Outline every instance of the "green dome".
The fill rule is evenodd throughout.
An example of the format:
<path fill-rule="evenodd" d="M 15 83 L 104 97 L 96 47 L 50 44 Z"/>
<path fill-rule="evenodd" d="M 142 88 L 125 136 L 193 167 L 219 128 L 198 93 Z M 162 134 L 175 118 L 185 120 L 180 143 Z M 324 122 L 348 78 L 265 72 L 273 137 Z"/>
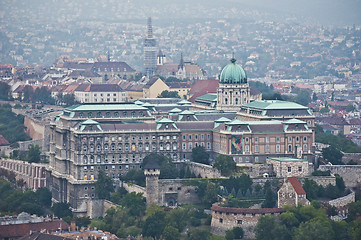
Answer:
<path fill-rule="evenodd" d="M 236 64 L 236 59 L 232 58 L 230 63 L 224 67 L 222 71 L 221 72 L 220 79 L 220 83 L 224 83 L 223 84 L 227 83 L 236 84 L 243 83 L 247 83 L 247 77 L 245 72 L 243 68 L 238 64 Z"/>

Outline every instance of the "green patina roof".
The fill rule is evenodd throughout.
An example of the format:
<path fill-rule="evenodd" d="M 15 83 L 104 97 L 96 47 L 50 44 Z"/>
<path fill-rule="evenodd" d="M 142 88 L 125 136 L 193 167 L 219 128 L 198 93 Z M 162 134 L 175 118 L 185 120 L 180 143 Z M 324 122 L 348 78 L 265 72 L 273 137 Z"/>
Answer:
<path fill-rule="evenodd" d="M 236 119 L 226 124 L 231 125 L 237 125 L 241 124 L 246 125 L 267 125 L 278 124 L 282 124 L 282 122 L 278 120 L 261 121 L 243 121 Z"/>
<path fill-rule="evenodd" d="M 220 75 L 220 83 L 227 84 L 227 83 L 236 84 L 243 83 L 247 83 L 247 77 L 245 72 L 243 68 L 238 64 L 236 64 L 236 59 L 232 58 L 230 63 L 223 68 Z"/>
<path fill-rule="evenodd" d="M 293 118 L 295 119 L 291 119 L 284 121 L 283 122 L 283 123 L 290 124 L 305 124 L 307 123 L 298 119 Z"/>
<path fill-rule="evenodd" d="M 178 114 L 183 115 L 188 115 L 186 114 L 194 115 L 195 113 L 193 111 L 185 110 L 182 112 Z"/>
<path fill-rule="evenodd" d="M 81 123 L 82 125 L 86 125 L 99 124 L 98 122 L 91 119 L 88 119 L 86 120 Z"/>
<path fill-rule="evenodd" d="M 207 93 L 209 94 L 205 94 L 196 98 L 196 100 L 212 101 L 217 101 L 217 94 L 215 93 Z"/>
<path fill-rule="evenodd" d="M 215 120 L 215 122 L 227 122 L 232 121 L 230 119 L 223 117 L 220 118 Z"/>
<path fill-rule="evenodd" d="M 280 157 L 278 158 L 269 158 L 269 160 L 272 160 L 282 162 L 306 162 L 309 160 L 294 158 L 284 157 Z"/>
<path fill-rule="evenodd" d="M 136 101 L 134 103 L 138 105 L 143 105 L 145 103 L 139 100 Z"/>
<path fill-rule="evenodd" d="M 154 105 L 148 102 L 145 103 L 141 106 L 148 107 L 154 107 Z"/>
<path fill-rule="evenodd" d="M 174 108 L 168 112 L 173 113 L 175 113 L 182 112 L 182 110 L 178 108 Z"/>
<path fill-rule="evenodd" d="M 147 110 L 147 108 L 133 104 L 86 104 L 82 105 L 76 105 L 69 107 L 71 108 L 66 108 L 66 110 L 77 111 L 104 111 L 119 110 L 117 111 L 124 110 Z"/>
<path fill-rule="evenodd" d="M 156 122 L 159 123 L 173 123 L 175 122 L 167 118 L 163 118 L 160 120 Z"/>
<path fill-rule="evenodd" d="M 179 105 L 191 104 L 192 103 L 188 101 L 184 99 L 185 100 L 182 100 L 176 103 Z"/>
<path fill-rule="evenodd" d="M 308 109 L 308 107 L 303 106 L 299 104 L 292 102 L 283 101 L 279 100 L 264 100 L 260 101 L 253 101 L 249 103 L 243 105 L 243 107 L 257 108 L 260 109 L 264 110 L 279 109 Z"/>

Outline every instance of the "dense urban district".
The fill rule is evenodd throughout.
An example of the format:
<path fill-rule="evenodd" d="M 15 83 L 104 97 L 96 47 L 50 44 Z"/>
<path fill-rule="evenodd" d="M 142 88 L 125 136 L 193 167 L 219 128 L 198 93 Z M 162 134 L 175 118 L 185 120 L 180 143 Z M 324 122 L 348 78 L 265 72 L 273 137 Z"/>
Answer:
<path fill-rule="evenodd" d="M 148 17 L 144 6 L 137 8 L 137 1 L 121 1 L 111 4 L 96 1 L 97 8 L 110 10 L 102 13 L 103 21 L 92 19 L 97 12 L 81 12 L 78 1 L 60 3 L 79 10 L 77 14 L 55 9 L 46 1 L 34 1 L 35 7 L 19 15 L 21 0 L 0 9 L 0 16 L 3 21 L 0 33 L 0 239 L 162 239 L 166 240 L 295 239 L 361 239 L 361 27 L 356 25 L 341 27 L 319 26 L 306 21 L 300 25 L 292 15 L 278 22 L 259 12 L 228 7 L 228 0 L 222 9 L 227 18 L 209 18 L 210 14 L 220 13 L 211 3 L 209 12 L 195 11 L 197 5 L 186 4 L 186 9 L 170 8 L 174 18 L 171 23 L 158 16 Z M 122 11 L 134 14 L 136 19 L 123 18 Z M 203 18 L 183 18 L 193 14 L 204 15 Z M 160 13 L 164 6 L 158 5 Z"/>

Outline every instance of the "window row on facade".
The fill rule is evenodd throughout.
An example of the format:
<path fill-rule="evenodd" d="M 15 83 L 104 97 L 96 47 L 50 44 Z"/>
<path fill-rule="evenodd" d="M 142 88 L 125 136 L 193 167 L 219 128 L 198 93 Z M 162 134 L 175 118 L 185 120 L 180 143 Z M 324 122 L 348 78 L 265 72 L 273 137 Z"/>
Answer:
<path fill-rule="evenodd" d="M 88 113 L 80 112 L 78 113 L 79 118 L 100 118 L 107 117 L 105 118 L 118 117 L 122 117 L 120 116 L 127 117 L 129 116 L 134 117 L 144 117 L 144 111 L 123 111 L 119 112 L 117 111 L 115 112 L 105 112 L 105 114 L 101 112 L 96 112 L 98 113 L 92 112 L 86 112 Z M 110 102 L 110 97 L 109 100 Z"/>
<path fill-rule="evenodd" d="M 155 151 L 159 150 L 160 151 L 175 151 L 178 149 L 177 144 L 177 142 L 169 143 L 171 142 L 161 142 L 157 144 L 158 143 L 152 142 L 154 143 L 137 143 L 139 144 L 133 143 L 129 143 L 121 144 L 123 143 L 115 144 L 99 144 L 95 145 L 91 143 L 88 150 L 88 145 L 83 145 L 82 150 L 85 153 L 89 151 L 90 153 L 99 152 L 97 153 L 112 151 L 126 152 L 131 151 L 131 152 L 146 151 L 151 151 L 149 150 Z"/>

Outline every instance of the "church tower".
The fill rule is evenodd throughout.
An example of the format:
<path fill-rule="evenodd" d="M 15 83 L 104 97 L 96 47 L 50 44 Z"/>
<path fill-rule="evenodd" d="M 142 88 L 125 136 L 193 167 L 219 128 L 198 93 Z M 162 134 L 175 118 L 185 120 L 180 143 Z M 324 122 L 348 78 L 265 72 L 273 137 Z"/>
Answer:
<path fill-rule="evenodd" d="M 236 111 L 238 112 L 243 104 L 249 103 L 250 99 L 250 92 L 249 85 L 247 81 L 247 77 L 245 72 L 243 68 L 238 64 L 236 64 L 236 59 L 232 58 L 230 63 L 224 67 L 221 72 L 219 82 L 219 86 L 217 90 L 217 110 L 232 111 Z"/>
<path fill-rule="evenodd" d="M 156 40 L 153 36 L 152 26 L 152 22 L 150 16 L 148 19 L 147 26 L 147 35 L 145 39 L 144 40 L 144 73 L 149 77 L 151 77 L 156 71 L 157 57 L 157 53 Z"/>

